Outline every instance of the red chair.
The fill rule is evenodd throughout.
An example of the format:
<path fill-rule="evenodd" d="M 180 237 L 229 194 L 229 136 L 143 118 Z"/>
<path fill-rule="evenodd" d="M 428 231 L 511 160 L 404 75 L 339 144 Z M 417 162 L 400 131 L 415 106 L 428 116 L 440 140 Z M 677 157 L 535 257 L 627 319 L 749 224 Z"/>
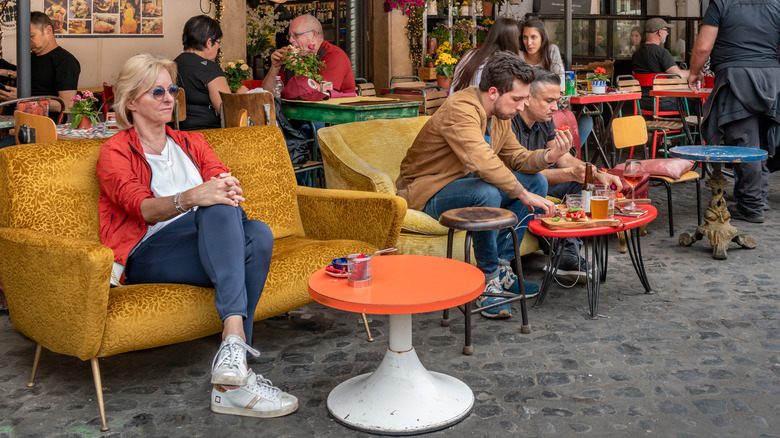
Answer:
<path fill-rule="evenodd" d="M 113 87 L 105 82 L 104 81 L 103 87 L 101 109 L 104 115 L 104 121 L 107 117 L 107 113 L 112 109 L 110 105 L 114 103 L 114 96 Z"/>

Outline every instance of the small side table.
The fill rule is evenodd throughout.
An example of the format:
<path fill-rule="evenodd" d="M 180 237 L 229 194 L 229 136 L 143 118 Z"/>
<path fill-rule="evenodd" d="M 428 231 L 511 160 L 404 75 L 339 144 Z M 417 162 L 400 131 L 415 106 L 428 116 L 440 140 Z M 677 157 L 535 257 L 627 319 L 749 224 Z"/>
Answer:
<path fill-rule="evenodd" d="M 552 238 L 551 252 L 548 258 L 545 276 L 535 303 L 535 307 L 541 306 L 553 279 L 562 255 L 565 238 L 572 237 L 578 237 L 583 239 L 583 251 L 585 260 L 591 262 L 591 270 L 586 272 L 586 281 L 589 309 L 589 315 L 591 319 L 598 319 L 598 306 L 600 282 L 606 280 L 608 249 L 606 239 L 608 235 L 620 232 L 626 233 L 628 250 L 632 263 L 642 285 L 648 295 L 653 293 L 646 275 L 641 249 L 639 232 L 627 233 L 626 231 L 645 225 L 657 217 L 657 209 L 650 205 L 640 204 L 639 206 L 648 212 L 642 216 L 638 217 L 614 216 L 624 222 L 618 227 L 603 226 L 590 228 L 562 229 L 555 230 L 546 228 L 539 219 L 530 222 L 529 229 L 534 235 Z M 592 254 L 589 261 L 587 246 L 590 246 Z"/>
<path fill-rule="evenodd" d="M 371 260 L 372 286 L 356 288 L 348 286 L 347 279 L 330 277 L 323 268 L 315 272 L 309 279 L 309 293 L 314 300 L 329 307 L 357 313 L 389 314 L 389 346 L 381 363 L 374 372 L 354 377 L 340 384 L 329 394 L 327 402 L 328 410 L 335 420 L 351 428 L 376 434 L 401 435 L 417 434 L 442 429 L 460 421 L 470 414 L 474 404 L 473 391 L 462 381 L 442 373 L 430 372 L 422 365 L 412 344 L 412 314 L 443 310 L 473 300 L 484 291 L 484 274 L 475 267 L 460 261 L 439 257 L 407 255 L 376 256 Z"/>
<path fill-rule="evenodd" d="M 732 226 L 730 222 L 730 216 L 723 198 L 723 190 L 728 183 L 722 174 L 721 163 L 731 163 L 761 161 L 768 158 L 767 151 L 745 147 L 729 146 L 678 146 L 669 150 L 669 154 L 674 157 L 712 163 L 713 169 L 710 179 L 705 184 L 711 188 L 711 197 L 708 208 L 704 215 L 704 223 L 698 225 L 694 234 L 683 233 L 679 240 L 681 245 L 689 246 L 706 236 L 709 240 L 713 249 L 712 258 L 719 260 L 726 260 L 729 242 L 733 241 L 744 248 L 753 249 L 757 245 L 752 237 L 739 233 L 736 227 Z"/>

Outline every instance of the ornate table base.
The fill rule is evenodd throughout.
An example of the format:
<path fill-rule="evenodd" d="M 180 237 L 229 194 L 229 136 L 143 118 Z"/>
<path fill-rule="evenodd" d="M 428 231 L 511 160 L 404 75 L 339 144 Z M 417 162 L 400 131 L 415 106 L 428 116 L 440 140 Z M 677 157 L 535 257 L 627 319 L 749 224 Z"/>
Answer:
<path fill-rule="evenodd" d="M 730 214 L 723 199 L 723 190 L 727 184 L 727 180 L 723 176 L 720 163 L 714 161 L 712 176 L 705 184 L 712 189 L 712 195 L 707 209 L 704 215 L 704 223 L 698 226 L 694 234 L 682 233 L 679 239 L 681 245 L 689 246 L 706 236 L 709 240 L 713 249 L 712 258 L 719 260 L 726 260 L 729 242 L 734 242 L 745 248 L 752 249 L 756 247 L 756 241 L 751 237 L 743 234 L 739 234 L 737 228 L 730 224 Z"/>

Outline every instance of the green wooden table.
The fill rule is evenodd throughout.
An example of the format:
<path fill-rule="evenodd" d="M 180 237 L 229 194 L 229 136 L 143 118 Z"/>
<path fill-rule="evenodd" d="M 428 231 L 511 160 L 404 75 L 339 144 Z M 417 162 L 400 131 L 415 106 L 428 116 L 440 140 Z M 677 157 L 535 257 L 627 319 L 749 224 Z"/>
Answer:
<path fill-rule="evenodd" d="M 414 101 L 403 101 L 392 99 L 365 96 L 363 97 L 337 98 L 316 102 L 297 100 L 282 100 L 282 110 L 285 116 L 289 119 L 338 124 L 377 119 L 388 119 L 412 117 L 418 117 L 420 102 Z"/>

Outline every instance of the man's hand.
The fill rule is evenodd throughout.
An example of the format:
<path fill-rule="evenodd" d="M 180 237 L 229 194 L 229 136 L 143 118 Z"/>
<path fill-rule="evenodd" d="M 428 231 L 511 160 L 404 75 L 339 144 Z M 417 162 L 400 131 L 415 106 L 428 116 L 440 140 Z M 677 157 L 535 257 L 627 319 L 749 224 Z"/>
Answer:
<path fill-rule="evenodd" d="M 570 151 L 573 140 L 573 136 L 570 130 L 559 131 L 557 131 L 554 139 L 547 144 L 549 152 L 547 152 L 545 157 L 548 164 L 553 164 L 562 156 Z"/>
<path fill-rule="evenodd" d="M 616 192 L 620 192 L 623 188 L 622 182 L 618 176 L 613 175 L 606 172 L 600 173 L 602 172 L 596 172 L 595 177 L 598 180 L 607 187 L 610 187 L 613 183 L 616 187 Z"/>
<path fill-rule="evenodd" d="M 8 86 L 6 86 L 6 90 L 4 90 L 0 89 L 0 101 L 5 101 L 15 99 L 17 98 L 17 88 Z"/>
<path fill-rule="evenodd" d="M 703 76 L 700 72 L 694 73 L 692 70 L 688 78 L 688 85 L 691 90 L 698 93 L 702 80 L 703 82 Z"/>
<path fill-rule="evenodd" d="M 525 190 L 517 197 L 526 207 L 532 215 L 534 212 L 534 207 L 543 208 L 545 217 L 552 217 L 556 211 L 554 203 L 546 199 L 527 190 Z M 517 219 L 521 220 L 524 218 L 519 218 Z"/>
<path fill-rule="evenodd" d="M 284 48 L 283 48 L 276 50 L 271 56 L 271 66 L 274 68 L 281 69 L 284 63 L 285 59 L 285 54 L 284 56 L 285 51 Z"/>
<path fill-rule="evenodd" d="M 586 163 L 581 163 L 581 164 L 567 168 L 567 170 L 571 176 L 570 181 L 584 182 L 585 177 Z"/>

